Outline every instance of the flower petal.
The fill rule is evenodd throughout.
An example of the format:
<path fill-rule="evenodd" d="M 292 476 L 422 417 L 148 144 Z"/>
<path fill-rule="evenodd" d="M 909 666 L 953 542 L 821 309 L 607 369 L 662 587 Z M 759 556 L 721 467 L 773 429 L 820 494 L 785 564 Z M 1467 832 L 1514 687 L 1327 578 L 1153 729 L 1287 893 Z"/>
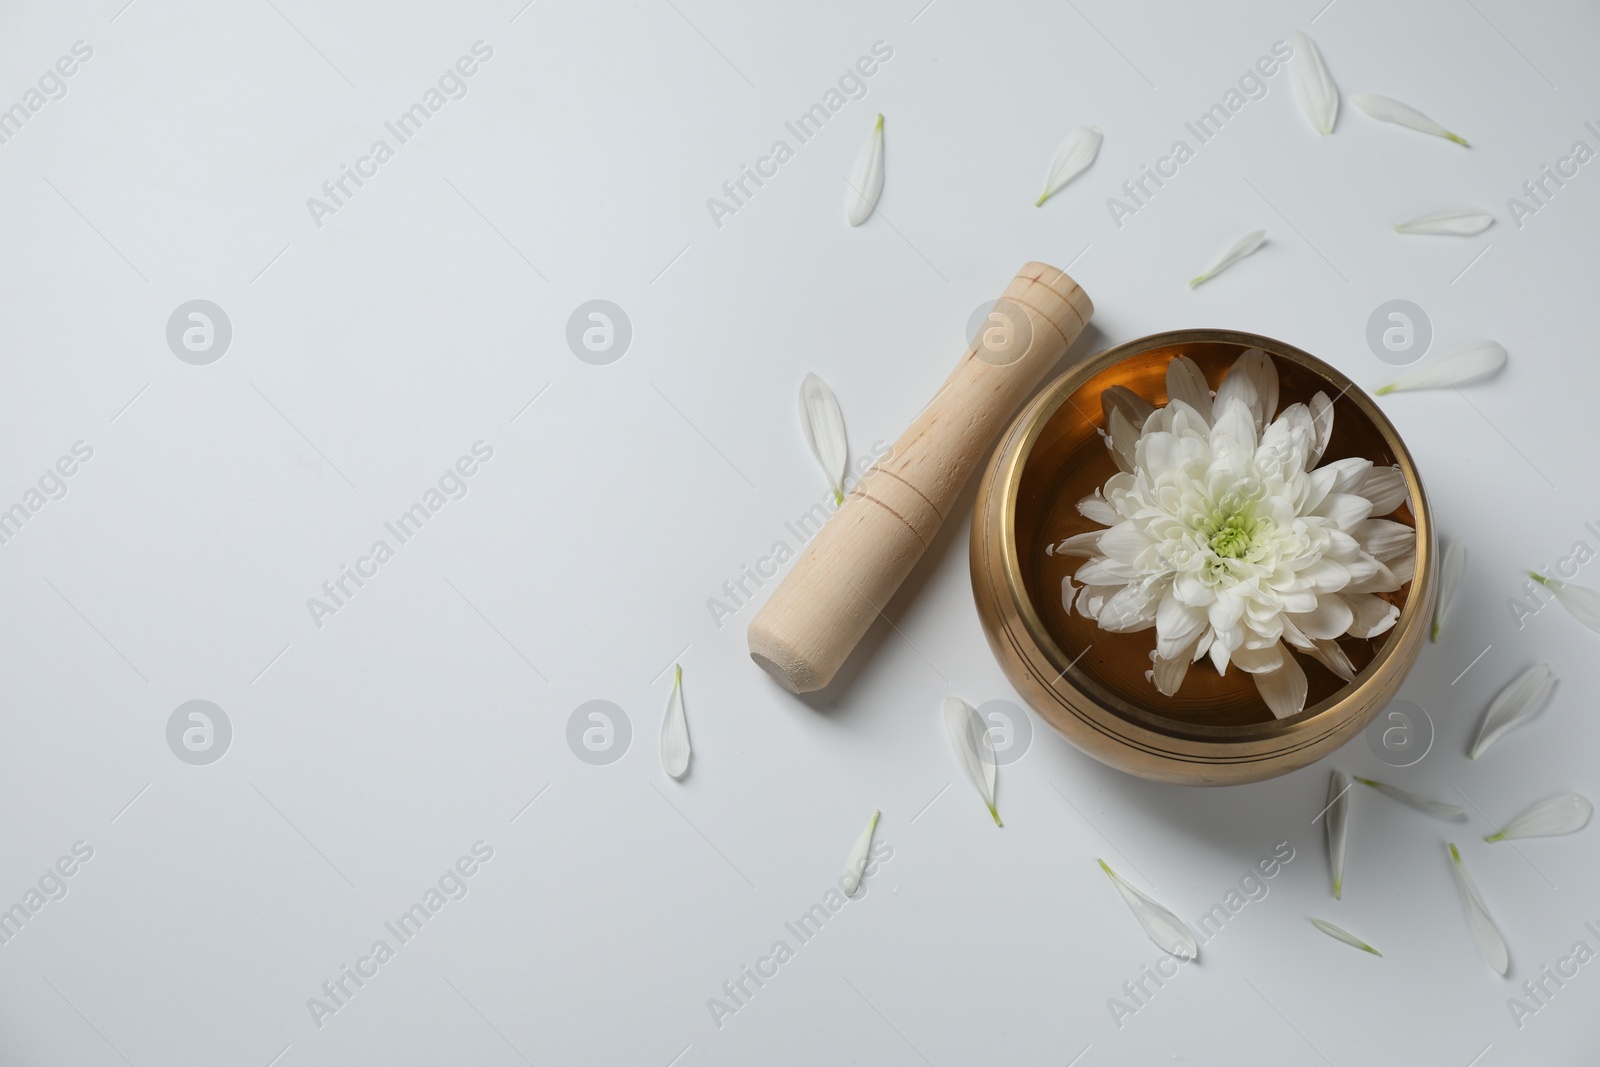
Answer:
<path fill-rule="evenodd" d="M 1504 347 L 1494 342 L 1480 342 L 1448 355 L 1377 389 L 1376 394 L 1380 396 L 1399 391 L 1455 386 L 1481 381 L 1498 373 L 1508 362 L 1508 354 Z"/>
<path fill-rule="evenodd" d="M 1397 233 L 1420 235 L 1477 235 L 1494 223 L 1494 216 L 1488 212 L 1473 208 L 1463 208 L 1439 211 L 1418 216 L 1397 224 L 1394 228 Z"/>
<path fill-rule="evenodd" d="M 1353 680 L 1356 673 L 1354 666 L 1340 645 L 1335 640 L 1314 640 L 1312 649 L 1306 650 L 1333 673 L 1346 682 Z"/>
<path fill-rule="evenodd" d="M 660 751 L 664 770 L 674 779 L 681 779 L 687 771 L 691 755 L 691 749 L 682 692 L 682 667 L 675 664 L 673 686 L 662 725 Z"/>
<path fill-rule="evenodd" d="M 1282 654 L 1282 660 L 1277 670 L 1253 675 L 1258 692 L 1274 716 L 1280 719 L 1299 714 L 1304 709 L 1308 688 L 1306 676 L 1295 656 L 1280 644 L 1278 646 Z"/>
<path fill-rule="evenodd" d="M 1153 405 L 1125 386 L 1115 385 L 1106 389 L 1101 395 L 1102 411 L 1109 431 L 1112 412 L 1119 409 L 1135 429 L 1135 437 L 1143 428 L 1146 421 L 1155 409 Z"/>
<path fill-rule="evenodd" d="M 1156 616 L 1158 635 L 1156 653 L 1158 657 L 1187 659 L 1186 654 L 1207 624 L 1207 612 L 1203 609 L 1182 604 L 1175 596 L 1168 594 L 1159 603 Z"/>
<path fill-rule="evenodd" d="M 1455 843 L 1449 843 L 1449 849 L 1452 860 L 1452 869 L 1466 905 L 1469 926 L 1478 947 L 1485 960 L 1503 977 L 1509 969 L 1509 956 L 1504 940 L 1490 916 L 1479 892 L 1464 864 Z"/>
<path fill-rule="evenodd" d="M 1077 508 L 1082 516 L 1106 526 L 1112 526 L 1122 521 L 1122 517 L 1097 489 L 1095 494 L 1086 497 L 1079 501 Z"/>
<path fill-rule="evenodd" d="M 1382 562 L 1415 550 L 1417 534 L 1415 529 L 1405 524 L 1383 519 L 1366 519 L 1352 533 L 1363 550 Z"/>
<path fill-rule="evenodd" d="M 958 697 L 946 697 L 943 703 L 943 716 L 948 739 L 962 769 L 979 793 L 997 827 L 1002 825 L 995 803 L 996 764 L 987 725 L 976 709 Z"/>
<path fill-rule="evenodd" d="M 1365 477 L 1357 492 L 1373 502 L 1372 516 L 1387 516 L 1407 501 L 1407 489 L 1403 472 L 1394 467 L 1374 467 Z"/>
<path fill-rule="evenodd" d="M 1314 639 L 1331 640 L 1346 634 L 1354 620 L 1353 610 L 1344 598 L 1337 596 L 1323 596 L 1318 599 L 1316 609 L 1310 612 L 1292 614 L 1292 621 L 1308 637 Z"/>
<path fill-rule="evenodd" d="M 1518 815 L 1495 834 L 1485 837 L 1487 843 L 1527 837 L 1556 836 L 1577 832 L 1587 825 L 1593 814 L 1593 803 L 1580 794 L 1569 794 L 1535 804 Z"/>
<path fill-rule="evenodd" d="M 1324 810 L 1326 837 L 1333 893 L 1336 899 L 1342 898 L 1342 880 L 1348 833 L 1348 820 L 1350 780 L 1342 771 L 1336 769 L 1331 772 L 1326 801 L 1327 806 Z"/>
<path fill-rule="evenodd" d="M 1421 132 L 1444 138 L 1466 147 L 1469 143 L 1458 135 L 1450 131 L 1416 109 L 1387 97 L 1368 93 L 1355 93 L 1350 96 L 1351 103 L 1364 113 L 1379 120 L 1401 125 Z"/>
<path fill-rule="evenodd" d="M 1557 679 L 1547 663 L 1539 663 L 1522 672 L 1499 692 L 1487 709 L 1477 735 L 1468 753 L 1470 758 L 1476 760 L 1503 734 L 1536 712 L 1545 702 Z"/>
<path fill-rule="evenodd" d="M 1195 362 L 1187 356 L 1179 355 L 1169 362 L 1166 377 L 1166 383 L 1169 402 L 1181 400 L 1196 412 L 1209 421 L 1213 408 L 1212 393 L 1205 377 Z"/>
<path fill-rule="evenodd" d="M 1241 647 L 1233 651 L 1230 658 L 1232 664 L 1244 672 L 1257 675 L 1270 673 L 1279 669 L 1282 665 L 1287 654 L 1282 645 L 1276 643 L 1263 648 L 1255 648 Z"/>
<path fill-rule="evenodd" d="M 1140 436 L 1139 428 L 1124 414 L 1123 409 L 1112 407 L 1107 418 L 1107 430 L 1106 443 L 1119 470 L 1131 473 L 1135 467 L 1135 449 Z"/>
<path fill-rule="evenodd" d="M 1291 88 L 1302 112 L 1315 130 L 1324 135 L 1333 132 L 1339 104 L 1339 93 L 1316 46 L 1308 36 L 1298 30 L 1289 36 L 1294 55 L 1290 62 Z"/>
<path fill-rule="evenodd" d="M 1198 944 L 1191 931 L 1169 910 L 1122 879 L 1102 859 L 1099 864 L 1111 880 L 1153 943 L 1171 955 L 1184 960 L 1195 960 L 1198 956 Z"/>
<path fill-rule="evenodd" d="M 799 395 L 802 425 L 807 442 L 827 477 L 833 490 L 836 504 L 843 502 L 843 482 L 848 461 L 848 447 L 842 411 L 835 395 L 822 379 L 813 373 L 808 373 L 803 381 Z"/>
<path fill-rule="evenodd" d="M 1227 403 L 1225 408 L 1221 402 L 1216 406 L 1216 416 L 1211 435 L 1211 445 L 1214 453 L 1230 444 L 1236 449 L 1241 459 L 1253 458 L 1257 445 L 1254 421 L 1251 408 L 1237 396 L 1224 398 L 1219 390 L 1218 400 Z"/>
<path fill-rule="evenodd" d="M 847 219 L 851 226 L 859 226 L 873 213 L 883 189 L 885 173 L 884 160 L 884 117 L 878 113 L 873 131 L 860 153 L 848 182 L 849 188 L 846 201 Z"/>
<path fill-rule="evenodd" d="M 1381 598 L 1369 592 L 1343 596 L 1352 609 L 1353 620 L 1347 631 L 1348 636 L 1366 639 L 1378 636 L 1390 629 L 1398 617 L 1399 609 Z"/>
<path fill-rule="evenodd" d="M 1098 621 L 1101 628 L 1114 633 L 1128 633 L 1140 631 L 1154 627 L 1160 597 L 1141 582 L 1132 582 L 1121 589 L 1106 602 L 1099 612 Z"/>
<path fill-rule="evenodd" d="M 1061 143 L 1052 162 L 1045 181 L 1044 190 L 1036 202 L 1036 206 L 1041 206 L 1090 165 L 1096 157 L 1102 142 L 1102 133 L 1098 127 L 1090 125 L 1081 127 L 1069 133 Z"/>
<path fill-rule="evenodd" d="M 1322 932 L 1335 939 L 1381 958 L 1382 953 L 1358 938 L 1330 922 L 1314 917 L 1308 916 L 1309 921 Z"/>
<path fill-rule="evenodd" d="M 1367 498 L 1351 493 L 1332 492 L 1311 513 L 1326 518 L 1331 525 L 1344 532 L 1351 533 L 1371 514 L 1372 504 Z"/>
<path fill-rule="evenodd" d="M 1230 368 L 1220 384 L 1213 403 L 1213 418 L 1220 418 L 1230 400 L 1236 398 L 1244 402 L 1253 417 L 1256 436 L 1260 437 L 1266 425 L 1276 414 L 1279 392 L 1279 378 L 1275 364 L 1265 352 L 1258 348 L 1251 348 L 1241 354 Z"/>
<path fill-rule="evenodd" d="M 1089 557 L 1097 554 L 1099 540 L 1105 530 L 1094 530 L 1069 537 L 1054 545 L 1052 554 L 1058 556 L 1068 556 Z"/>
<path fill-rule="evenodd" d="M 1254 252 L 1265 240 L 1266 230 L 1255 230 L 1240 238 L 1188 283 L 1190 288 L 1195 288 L 1216 275 L 1240 259 Z"/>
<path fill-rule="evenodd" d="M 1558 580 L 1530 571 L 1528 575 L 1552 591 L 1555 597 L 1570 614 L 1589 629 L 1600 632 L 1600 593 L 1585 587 L 1569 585 Z"/>
<path fill-rule="evenodd" d="M 1149 678 L 1159 692 L 1168 697 L 1175 695 L 1181 686 L 1193 657 L 1192 653 L 1185 649 L 1183 654 L 1165 659 L 1155 656 Z"/>
<path fill-rule="evenodd" d="M 1447 542 L 1442 555 L 1440 571 L 1440 586 L 1436 601 L 1430 637 L 1432 642 L 1438 643 L 1445 617 L 1453 603 L 1463 577 L 1466 558 L 1465 543 L 1458 539 L 1452 539 Z"/>
<path fill-rule="evenodd" d="M 1308 406 L 1311 414 L 1315 434 L 1312 447 L 1308 453 L 1306 469 L 1310 470 L 1316 467 L 1325 451 L 1331 438 L 1334 415 L 1333 405 L 1325 393 L 1319 391 L 1311 399 Z"/>
<path fill-rule="evenodd" d="M 861 884 L 868 861 L 872 837 L 881 813 L 875 809 L 867 826 L 853 847 L 847 862 L 842 883 L 846 897 L 853 897 Z"/>
<path fill-rule="evenodd" d="M 1421 795 L 1370 779 L 1358 776 L 1353 780 L 1372 788 L 1400 802 L 1428 813 L 1451 819 L 1466 818 L 1465 808 L 1432 800 Z"/>

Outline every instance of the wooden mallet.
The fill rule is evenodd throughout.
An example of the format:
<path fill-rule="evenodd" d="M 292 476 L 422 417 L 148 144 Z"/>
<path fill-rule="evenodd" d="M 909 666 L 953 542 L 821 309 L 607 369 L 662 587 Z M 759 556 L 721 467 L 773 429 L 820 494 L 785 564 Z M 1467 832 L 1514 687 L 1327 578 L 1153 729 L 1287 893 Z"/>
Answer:
<path fill-rule="evenodd" d="M 986 456 L 999 432 L 1084 329 L 1094 309 L 1086 293 L 1063 271 L 1032 261 L 1019 270 L 943 387 L 825 523 L 747 628 L 751 658 L 793 693 L 811 692 L 826 686 L 931 543 L 972 472 Z"/>

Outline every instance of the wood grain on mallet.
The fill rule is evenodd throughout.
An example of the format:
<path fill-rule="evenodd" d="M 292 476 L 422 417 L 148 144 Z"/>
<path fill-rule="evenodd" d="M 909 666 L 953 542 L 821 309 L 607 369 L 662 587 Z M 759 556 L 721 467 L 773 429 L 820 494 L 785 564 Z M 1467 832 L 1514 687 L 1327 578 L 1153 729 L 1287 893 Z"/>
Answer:
<path fill-rule="evenodd" d="M 751 657 L 791 692 L 810 692 L 826 686 L 931 542 L 976 466 L 985 458 L 999 432 L 1079 335 L 1093 312 L 1089 298 L 1068 275 L 1043 263 L 1029 263 L 1016 275 L 995 308 L 1013 321 L 1009 333 L 1000 325 L 970 346 L 939 392 L 875 466 L 858 483 L 798 559 L 747 629 Z"/>

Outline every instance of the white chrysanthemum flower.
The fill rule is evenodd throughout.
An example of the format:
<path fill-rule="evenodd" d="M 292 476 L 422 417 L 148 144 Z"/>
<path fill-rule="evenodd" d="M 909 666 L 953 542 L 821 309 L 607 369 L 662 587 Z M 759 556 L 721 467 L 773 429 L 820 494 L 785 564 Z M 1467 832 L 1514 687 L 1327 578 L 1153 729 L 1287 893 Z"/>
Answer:
<path fill-rule="evenodd" d="M 1412 578 L 1415 565 L 1415 530 L 1375 515 L 1375 501 L 1394 511 L 1393 471 L 1356 457 L 1318 465 L 1332 432 L 1333 405 L 1323 393 L 1276 413 L 1279 387 L 1275 363 L 1260 349 L 1249 349 L 1231 368 L 1213 397 L 1197 364 L 1182 355 L 1170 362 L 1167 375 L 1168 405 L 1157 410 L 1123 387 L 1104 394 L 1107 444 L 1119 469 L 1100 492 L 1079 502 L 1080 513 L 1110 528 L 1066 539 L 1054 552 L 1090 558 L 1074 575 L 1082 590 L 1063 579 L 1063 601 L 1111 632 L 1157 631 L 1149 679 L 1165 696 L 1176 693 L 1190 664 L 1208 656 L 1222 674 L 1230 664 L 1253 675 L 1263 700 L 1279 719 L 1304 710 L 1307 677 L 1290 650 L 1305 652 L 1348 681 L 1355 672 L 1337 639 L 1377 637 L 1394 626 L 1399 609 L 1375 594 L 1396 591 Z"/>

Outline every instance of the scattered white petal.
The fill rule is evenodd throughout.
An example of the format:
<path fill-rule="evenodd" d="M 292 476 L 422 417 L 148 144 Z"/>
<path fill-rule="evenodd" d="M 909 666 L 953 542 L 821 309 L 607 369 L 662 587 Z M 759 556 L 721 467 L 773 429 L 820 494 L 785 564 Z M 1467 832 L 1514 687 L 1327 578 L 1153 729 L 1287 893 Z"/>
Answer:
<path fill-rule="evenodd" d="M 833 490 L 836 504 L 843 502 L 843 482 L 848 461 L 848 449 L 844 419 L 836 396 L 823 380 L 814 373 L 808 373 L 803 381 L 799 395 L 802 424 L 807 442 L 827 477 Z"/>
<path fill-rule="evenodd" d="M 879 113 L 872 133 L 860 153 L 849 181 L 849 191 L 847 197 L 847 218 L 850 226 L 859 226 L 872 214 L 881 195 L 884 183 L 884 117 Z"/>
<path fill-rule="evenodd" d="M 1600 633 L 1600 593 L 1586 587 L 1574 586 L 1530 571 L 1528 575 L 1552 591 L 1559 603 L 1583 625 Z"/>
<path fill-rule="evenodd" d="M 1537 711 L 1544 703 L 1556 681 L 1556 677 L 1547 663 L 1539 663 L 1524 671 L 1500 691 L 1487 709 L 1477 736 L 1468 753 L 1471 759 L 1476 760 L 1504 733 Z"/>
<path fill-rule="evenodd" d="M 1451 819 L 1466 818 L 1466 812 L 1462 807 L 1437 801 L 1406 790 L 1367 778 L 1356 776 L 1355 781 L 1372 788 L 1400 802 L 1428 813 Z"/>
<path fill-rule="evenodd" d="M 1341 771 L 1336 769 L 1331 772 L 1326 802 L 1327 806 L 1324 813 L 1327 845 L 1333 893 L 1336 899 L 1342 899 L 1342 879 L 1348 833 L 1348 825 L 1350 778 Z"/>
<path fill-rule="evenodd" d="M 1358 938 L 1330 922 L 1314 917 L 1308 916 L 1309 921 L 1318 929 L 1333 938 L 1340 941 L 1381 958 L 1382 953 Z"/>
<path fill-rule="evenodd" d="M 691 754 L 691 750 L 682 692 L 682 675 L 681 666 L 675 665 L 673 686 L 662 727 L 660 748 L 663 768 L 673 779 L 681 779 L 688 769 Z"/>
<path fill-rule="evenodd" d="M 1041 206 L 1064 187 L 1095 160 L 1103 139 L 1099 128 L 1091 125 L 1078 128 L 1067 135 L 1060 145 L 1049 169 L 1043 191 L 1036 202 L 1036 206 Z"/>
<path fill-rule="evenodd" d="M 982 798 L 996 825 L 1002 825 L 995 803 L 996 764 L 987 725 L 976 709 L 958 697 L 946 697 L 943 704 L 943 716 L 948 738 L 960 765 Z"/>
<path fill-rule="evenodd" d="M 1484 838 L 1488 843 L 1527 837 L 1558 836 L 1578 832 L 1589 823 L 1593 813 L 1592 801 L 1579 794 L 1570 794 L 1535 804 L 1517 816 L 1496 833 Z"/>
<path fill-rule="evenodd" d="M 1449 843 L 1449 849 L 1452 860 L 1452 868 L 1466 904 L 1469 926 L 1479 949 L 1485 960 L 1502 976 L 1506 975 L 1509 965 L 1508 951 L 1503 938 L 1490 917 L 1479 892 L 1464 864 L 1455 843 Z"/>
<path fill-rule="evenodd" d="M 1339 93 L 1316 46 L 1308 36 L 1296 30 L 1289 39 L 1294 52 L 1290 64 L 1290 81 L 1293 94 L 1306 118 L 1319 133 L 1325 135 L 1333 132 L 1339 104 Z"/>
<path fill-rule="evenodd" d="M 1195 960 L 1198 955 L 1198 943 L 1189 929 L 1169 910 L 1122 879 L 1102 860 L 1098 860 L 1101 866 L 1141 924 L 1153 943 L 1171 955 L 1184 960 Z"/>
<path fill-rule="evenodd" d="M 1396 225 L 1394 229 L 1397 233 L 1419 235 L 1456 235 L 1469 236 L 1484 232 L 1494 221 L 1494 215 L 1480 209 L 1466 208 L 1440 211 L 1417 216 Z"/>
<path fill-rule="evenodd" d="M 1431 631 L 1431 642 L 1438 642 L 1446 615 L 1453 603 L 1463 577 L 1466 555 L 1464 543 L 1459 539 L 1450 539 L 1443 550 L 1440 572 L 1440 586 L 1436 601 Z"/>
<path fill-rule="evenodd" d="M 1198 275 L 1188 283 L 1190 288 L 1194 288 L 1213 277 L 1238 260 L 1254 252 L 1265 240 L 1265 230 L 1258 230 L 1247 234 L 1239 239 Z"/>
<path fill-rule="evenodd" d="M 1380 95 L 1367 93 L 1355 93 L 1350 96 L 1351 103 L 1369 116 L 1383 121 L 1401 125 L 1425 133 L 1447 139 L 1463 146 L 1469 146 L 1467 141 L 1410 106 Z"/>
<path fill-rule="evenodd" d="M 847 897 L 853 897 L 857 891 L 863 878 L 863 873 L 868 862 L 872 837 L 881 813 L 875 809 L 867 826 L 855 844 L 848 859 L 843 879 L 844 890 Z"/>
<path fill-rule="evenodd" d="M 1376 394 L 1380 396 L 1399 391 L 1454 386 L 1480 381 L 1497 373 L 1507 364 L 1508 354 L 1504 347 L 1494 342 L 1480 342 L 1452 353 L 1377 389 Z"/>

